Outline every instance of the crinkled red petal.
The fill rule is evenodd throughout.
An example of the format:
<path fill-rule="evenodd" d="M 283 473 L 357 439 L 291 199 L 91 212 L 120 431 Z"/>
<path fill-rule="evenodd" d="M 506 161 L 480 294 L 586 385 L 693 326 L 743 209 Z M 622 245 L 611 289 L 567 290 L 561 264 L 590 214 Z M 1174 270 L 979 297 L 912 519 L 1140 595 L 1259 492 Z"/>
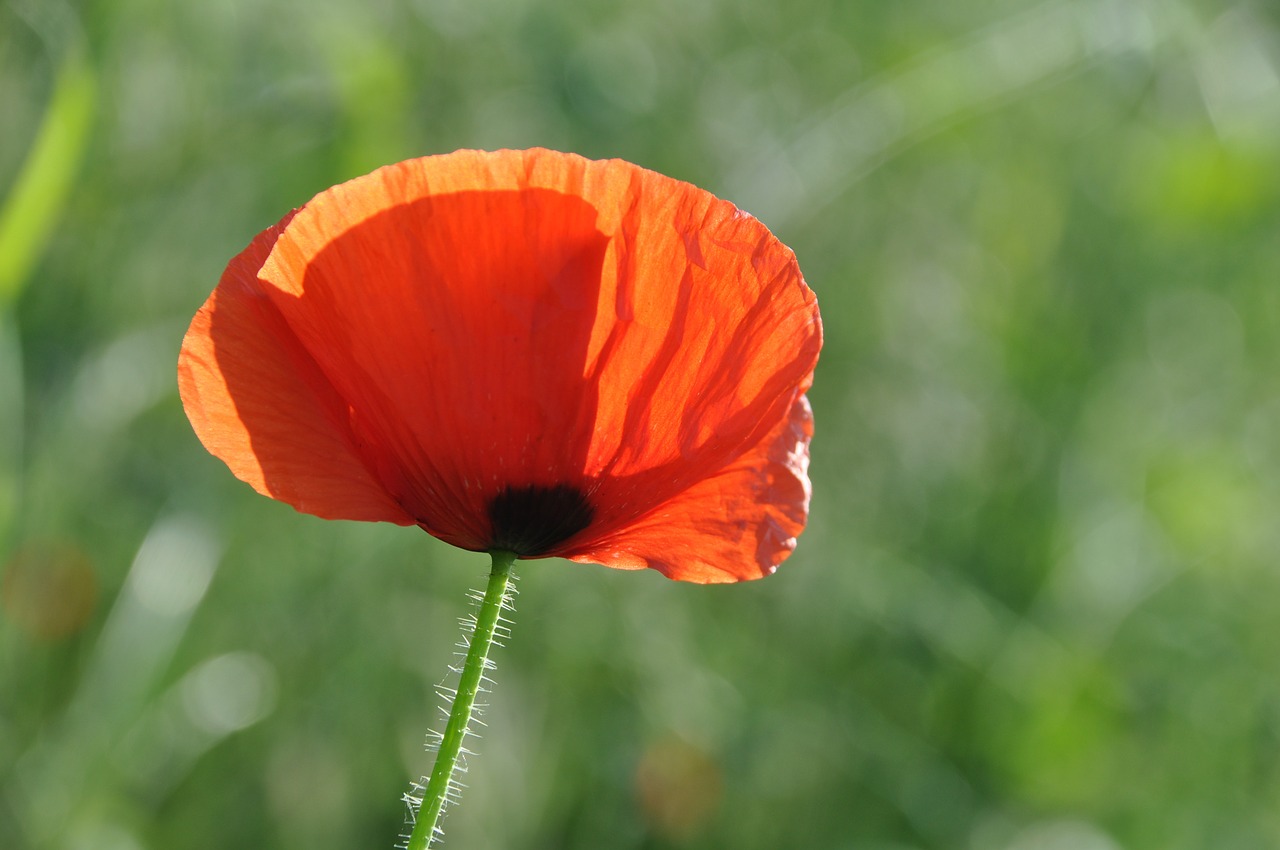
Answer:
<path fill-rule="evenodd" d="M 320 194 L 277 231 L 233 262 L 265 303 L 247 321 L 254 330 L 223 330 L 198 315 L 183 351 L 208 367 L 184 378 L 184 402 L 195 423 L 211 384 L 219 411 L 232 402 L 243 428 L 232 440 L 206 444 L 254 487 L 318 515 L 411 520 L 456 546 L 484 550 L 503 540 L 528 541 L 530 555 L 561 553 L 622 566 L 647 565 L 690 581 L 754 577 L 774 568 L 800 530 L 807 508 L 807 480 L 794 464 L 784 476 L 770 448 L 795 421 L 797 400 L 809 382 L 822 340 L 817 306 L 790 253 L 758 221 L 697 188 L 619 161 L 593 162 L 576 156 L 536 151 L 456 154 L 398 163 Z M 347 500 L 302 493 L 322 471 L 300 472 L 319 440 L 311 435 L 294 447 L 287 428 L 258 426 L 289 418 L 299 398 L 268 389 L 295 372 L 307 404 L 301 421 L 324 420 L 335 478 L 360 478 Z M 530 535 L 519 513 L 548 493 L 573 513 L 551 537 Z M 652 547 L 664 511 L 685 530 L 664 553 Z M 272 355 L 282 362 L 263 369 L 263 387 L 245 386 L 255 373 L 240 363 Z M 226 277 L 204 312 L 237 302 Z M 280 337 L 284 342 L 250 342 L 259 332 Z M 804 487 L 760 484 L 789 478 Z M 223 363 L 235 364 L 232 376 L 215 374 Z M 701 509 L 719 512 L 694 523 Z"/>
<path fill-rule="evenodd" d="M 716 474 L 703 478 L 687 490 L 652 509 L 646 516 L 584 546 L 571 546 L 555 553 L 579 562 L 597 563 L 624 569 L 653 568 L 672 579 L 701 583 L 718 583 L 754 579 L 770 574 L 790 555 L 807 520 L 811 490 L 808 476 L 809 446 L 813 431 L 812 413 L 804 395 L 798 395 L 787 418 L 759 444 Z"/>
<path fill-rule="evenodd" d="M 195 316 L 182 345 L 178 373 L 180 395 L 190 421 L 203 444 L 257 491 L 321 517 L 413 524 L 414 519 L 396 504 L 362 461 L 348 423 L 349 409 L 318 369 L 267 296 L 256 274 L 290 217 L 259 235 L 227 268 L 218 287 Z"/>

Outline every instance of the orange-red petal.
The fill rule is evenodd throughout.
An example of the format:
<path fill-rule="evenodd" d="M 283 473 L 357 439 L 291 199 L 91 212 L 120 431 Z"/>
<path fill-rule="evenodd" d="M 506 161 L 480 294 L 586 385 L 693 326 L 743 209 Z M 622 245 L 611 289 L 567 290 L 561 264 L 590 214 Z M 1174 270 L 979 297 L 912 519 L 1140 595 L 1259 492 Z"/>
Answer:
<path fill-rule="evenodd" d="M 787 418 L 757 446 L 720 471 L 698 481 L 686 491 L 653 508 L 649 514 L 586 546 L 557 553 L 576 561 L 628 569 L 653 568 L 672 579 L 700 583 L 718 583 L 747 580 L 771 574 L 790 555 L 807 520 L 811 491 L 808 477 L 809 445 L 813 430 L 812 412 L 805 396 L 798 395 Z"/>
<path fill-rule="evenodd" d="M 184 342 L 184 402 L 205 444 L 258 489 L 319 515 L 413 521 L 448 542 L 474 550 L 528 540 L 526 555 L 565 554 L 625 566 L 647 565 L 690 581 L 751 577 L 769 572 L 789 550 L 808 510 L 803 465 L 778 461 L 776 442 L 795 429 L 799 394 L 807 387 L 822 342 L 817 306 L 790 252 L 756 220 L 693 186 L 626 164 L 537 150 L 459 153 L 404 162 L 327 190 L 237 258 Z M 541 499 L 541 510 L 567 510 L 570 518 L 547 517 L 555 533 L 539 537 L 510 526 Z M 303 494 L 301 470 L 310 464 L 312 477 L 353 482 L 348 496 Z M 663 513 L 684 530 L 664 554 L 654 547 Z M 300 441 L 284 424 L 297 405 L 307 432 Z M 243 324 L 245 328 L 218 330 L 218 313 Z M 207 395 L 216 399 L 214 414 L 201 410 Z"/>
<path fill-rule="evenodd" d="M 326 518 L 413 524 L 413 520 L 390 498 L 353 451 L 351 434 L 344 425 L 346 406 L 326 382 L 263 291 L 257 273 L 288 218 L 261 234 L 229 264 L 216 290 L 197 313 L 185 337 L 179 359 L 178 377 L 180 394 L 189 419 L 202 443 L 237 475 L 261 493 L 293 505 L 298 510 Z"/>

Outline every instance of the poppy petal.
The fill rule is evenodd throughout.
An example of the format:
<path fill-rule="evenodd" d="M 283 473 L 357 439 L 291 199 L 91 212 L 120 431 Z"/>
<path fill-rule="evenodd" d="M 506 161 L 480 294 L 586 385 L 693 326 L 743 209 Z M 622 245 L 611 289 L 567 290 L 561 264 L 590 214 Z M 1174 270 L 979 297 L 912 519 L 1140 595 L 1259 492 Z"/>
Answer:
<path fill-rule="evenodd" d="M 793 402 L 789 416 L 752 451 L 743 455 L 719 473 L 707 477 L 631 525 L 583 549 L 558 554 L 575 561 L 627 569 L 654 568 L 671 579 L 701 583 L 719 583 L 753 579 L 771 574 L 796 546 L 796 538 L 806 525 L 811 491 L 808 475 L 809 443 L 813 433 L 812 411 L 804 394 Z"/>
<path fill-rule="evenodd" d="M 196 426 L 207 446 L 259 490 L 323 516 L 414 522 L 447 542 L 469 549 L 510 548 L 523 557 L 592 553 L 610 566 L 652 566 L 676 577 L 707 581 L 766 575 L 785 556 L 804 523 L 808 481 L 794 460 L 797 397 L 808 387 L 822 342 L 817 305 L 791 253 L 757 220 L 698 188 L 621 161 L 593 162 L 571 154 L 535 151 L 464 152 L 401 162 L 323 192 L 263 237 L 227 270 L 245 292 L 224 281 L 201 314 L 244 315 L 245 329 L 220 332 L 207 315 L 192 324 L 205 371 L 188 370 L 182 397 L 193 420 L 222 417 L 242 426 L 229 443 L 218 428 Z M 661 554 L 648 545 L 649 522 L 664 513 L 702 532 L 703 553 Z M 354 482 L 345 495 L 301 493 L 307 464 L 319 479 Z M 301 439 L 287 431 L 294 404 L 310 429 Z M 210 392 L 219 411 L 196 411 Z"/>
<path fill-rule="evenodd" d="M 720 473 L 786 419 L 798 388 L 808 387 L 823 340 L 815 296 L 803 281 L 793 255 L 757 220 L 691 186 L 684 199 L 655 174 L 655 183 L 633 211 L 623 226 L 627 245 L 615 297 L 626 304 L 612 326 L 613 339 L 602 346 L 591 376 L 599 391 L 598 415 L 588 467 L 596 476 L 592 499 L 600 508 L 592 530 L 599 535 L 624 526 L 707 477 Z"/>
<path fill-rule="evenodd" d="M 389 498 L 353 450 L 351 433 L 344 426 L 346 406 L 321 375 L 264 292 L 256 273 L 292 215 L 263 233 L 229 264 L 216 290 L 197 313 L 182 343 L 178 372 L 180 394 L 191 423 L 204 445 L 239 477 L 261 493 L 287 503 L 304 512 L 330 519 L 346 519 L 413 524 L 413 519 Z"/>
<path fill-rule="evenodd" d="M 463 548 L 486 549 L 492 544 L 488 506 L 507 485 L 561 484 L 572 469 L 579 478 L 596 407 L 582 381 L 582 362 L 596 311 L 596 290 L 607 239 L 596 227 L 597 210 L 573 192 L 542 189 L 535 181 L 562 187 L 581 183 L 588 162 L 580 158 L 462 153 L 397 164 L 324 192 L 302 209 L 284 232 L 262 270 L 271 299 L 335 388 L 354 407 L 353 424 L 384 488 L 431 533 Z"/>

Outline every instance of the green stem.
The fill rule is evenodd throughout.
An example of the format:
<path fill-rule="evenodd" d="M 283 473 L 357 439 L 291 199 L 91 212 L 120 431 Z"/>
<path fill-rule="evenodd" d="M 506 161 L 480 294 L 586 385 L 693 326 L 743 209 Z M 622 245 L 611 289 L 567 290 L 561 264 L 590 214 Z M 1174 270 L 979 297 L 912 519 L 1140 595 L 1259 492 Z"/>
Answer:
<path fill-rule="evenodd" d="M 425 850 L 440 833 L 438 825 L 457 763 L 463 740 L 468 733 L 475 701 L 485 671 L 489 666 L 487 659 L 509 585 L 516 553 L 494 550 L 491 554 L 493 565 L 484 596 L 481 603 L 445 731 L 438 750 L 436 760 L 422 800 L 406 850 Z"/>

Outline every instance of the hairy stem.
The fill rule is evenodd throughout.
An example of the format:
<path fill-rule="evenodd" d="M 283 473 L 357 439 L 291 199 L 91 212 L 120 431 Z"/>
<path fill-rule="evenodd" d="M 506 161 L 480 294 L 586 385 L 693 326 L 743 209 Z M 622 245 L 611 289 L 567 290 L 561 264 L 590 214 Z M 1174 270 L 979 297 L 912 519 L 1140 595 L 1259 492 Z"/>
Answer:
<path fill-rule="evenodd" d="M 435 763 L 422 799 L 406 850 L 426 850 L 442 833 L 438 823 L 453 780 L 464 738 L 468 735 L 476 697 L 486 670 L 491 668 L 488 656 L 507 594 L 516 553 L 495 550 L 491 553 L 493 564 L 484 596 L 481 602 L 445 730 L 439 746 Z"/>

